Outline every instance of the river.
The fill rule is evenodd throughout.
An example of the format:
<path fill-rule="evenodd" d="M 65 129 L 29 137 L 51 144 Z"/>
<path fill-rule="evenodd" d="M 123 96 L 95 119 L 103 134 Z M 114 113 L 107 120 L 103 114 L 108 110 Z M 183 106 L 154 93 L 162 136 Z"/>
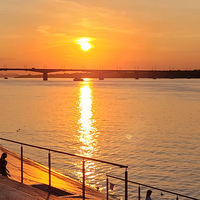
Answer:
<path fill-rule="evenodd" d="M 128 166 L 128 178 L 133 181 L 157 187 L 197 198 L 200 196 L 200 153 L 200 83 L 199 79 L 124 79 L 106 79 L 102 81 L 95 79 L 86 79 L 82 82 L 75 82 L 71 79 L 50 79 L 46 82 L 39 79 L 13 79 L 0 79 L 0 119 L 1 125 L 0 136 L 9 139 L 64 151 L 70 153 L 95 158 Z M 108 166 L 97 162 L 90 161 L 86 163 L 86 183 L 98 187 L 105 193 L 106 179 L 106 173 L 124 178 L 124 169 L 113 166 Z M 76 179 L 81 179 L 81 166 L 82 160 L 56 154 L 52 154 L 52 164 L 53 168 Z M 25 156 L 43 164 L 47 166 L 47 153 L 27 148 L 25 150 Z M 115 179 L 109 180 L 115 185 L 113 194 L 119 197 L 124 195 L 124 182 Z M 152 196 L 153 200 L 160 199 L 174 199 L 177 197 L 165 194 L 161 197 L 159 192 L 153 190 Z M 137 197 L 137 185 L 129 184 L 129 199 Z M 15 151 L 19 151 L 19 147 L 1 140 L 1 144 Z M 147 188 L 141 188 L 143 199 Z"/>

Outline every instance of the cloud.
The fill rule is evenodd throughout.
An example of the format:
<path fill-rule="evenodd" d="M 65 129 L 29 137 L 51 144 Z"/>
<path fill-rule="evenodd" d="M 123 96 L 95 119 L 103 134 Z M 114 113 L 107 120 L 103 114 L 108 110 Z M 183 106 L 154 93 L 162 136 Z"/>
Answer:
<path fill-rule="evenodd" d="M 51 29 L 51 26 L 46 25 L 42 25 L 41 27 L 40 25 L 36 31 L 42 34 L 48 34 L 46 35 L 50 34 L 49 30 Z"/>
<path fill-rule="evenodd" d="M 193 35 L 187 34 L 189 35 L 185 34 L 187 35 L 181 35 L 178 37 L 189 38 L 199 38 L 200 36 L 200 34 L 191 34 Z"/>
<path fill-rule="evenodd" d="M 135 32 L 135 29 L 131 27 L 132 23 L 128 16 L 127 16 L 126 12 L 112 9 L 108 8 L 109 7 L 98 6 L 98 4 L 89 4 L 90 1 L 74 1 L 58 0 L 54 0 L 54 7 L 59 7 L 56 14 L 60 21 L 67 24 L 69 28 L 71 26 L 77 29 L 93 29 L 105 30 L 115 32 L 115 31 L 119 31 L 132 34 Z"/>
<path fill-rule="evenodd" d="M 23 37 L 21 35 L 17 35 L 13 34 L 14 35 L 10 34 L 11 35 L 7 34 L 5 35 L 0 35 L 0 38 L 5 39 L 15 39 Z"/>
<path fill-rule="evenodd" d="M 9 61 L 16 60 L 16 58 L 6 57 L 0 57 L 0 61 Z"/>

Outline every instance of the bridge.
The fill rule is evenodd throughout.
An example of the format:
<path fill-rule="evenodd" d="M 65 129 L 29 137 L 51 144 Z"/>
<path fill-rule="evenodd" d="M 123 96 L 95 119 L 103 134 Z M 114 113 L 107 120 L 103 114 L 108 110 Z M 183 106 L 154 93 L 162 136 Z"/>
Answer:
<path fill-rule="evenodd" d="M 43 75 L 43 80 L 46 81 L 48 80 L 48 73 L 61 72 L 76 72 L 95 73 L 99 74 L 99 79 L 103 81 L 106 75 L 106 74 L 115 73 L 121 74 L 122 75 L 117 77 L 121 78 L 133 78 L 137 79 L 142 78 L 151 78 L 155 79 L 160 78 L 171 78 L 169 79 L 178 78 L 189 78 L 187 79 L 194 78 L 200 78 L 200 70 L 151 70 L 108 70 L 88 69 L 60 69 L 56 68 L 52 69 L 40 68 L 11 68 L 3 67 L 5 68 L 0 68 L 0 71 L 28 71 L 42 73 Z"/>

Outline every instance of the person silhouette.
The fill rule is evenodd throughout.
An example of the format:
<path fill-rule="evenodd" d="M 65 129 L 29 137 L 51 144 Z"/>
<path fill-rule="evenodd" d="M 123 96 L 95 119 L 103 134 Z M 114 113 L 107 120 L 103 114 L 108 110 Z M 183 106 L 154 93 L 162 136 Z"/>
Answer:
<path fill-rule="evenodd" d="M 9 170 L 6 168 L 7 162 L 5 158 L 7 158 L 7 154 L 6 153 L 2 153 L 0 160 L 0 172 L 2 175 L 7 177 L 11 175 L 9 175 Z"/>
<path fill-rule="evenodd" d="M 150 197 L 152 193 L 151 189 L 150 191 L 149 189 L 146 194 L 146 199 L 144 200 L 151 200 L 151 197 Z"/>

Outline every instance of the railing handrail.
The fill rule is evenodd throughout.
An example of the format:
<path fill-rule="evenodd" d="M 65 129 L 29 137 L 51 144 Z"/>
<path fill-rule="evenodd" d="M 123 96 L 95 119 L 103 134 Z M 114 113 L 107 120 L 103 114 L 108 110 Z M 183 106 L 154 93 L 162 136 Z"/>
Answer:
<path fill-rule="evenodd" d="M 90 160 L 103 163 L 112 165 L 117 166 L 121 168 L 128 168 L 128 166 L 118 164 L 114 163 L 101 160 L 93 158 L 86 157 L 73 154 L 57 150 L 43 147 L 38 146 L 29 144 L 16 141 L 3 138 L 0 137 L 0 140 L 2 140 L 15 143 L 18 144 L 26 146 L 30 146 L 31 147 L 45 150 L 50 151 L 57 153 L 59 153 L 67 155 L 76 157 L 88 160 Z"/>
<path fill-rule="evenodd" d="M 158 190 L 172 194 L 183 197 L 195 200 L 200 200 L 198 199 L 184 195 L 177 193 L 173 192 L 163 189 L 162 189 L 155 187 L 140 183 L 128 180 L 129 183 L 138 184 L 136 185 L 148 187 L 154 189 Z M 107 174 L 105 175 L 108 177 L 109 177 L 120 180 L 124 181 L 126 180 L 118 177 L 117 177 Z"/>

